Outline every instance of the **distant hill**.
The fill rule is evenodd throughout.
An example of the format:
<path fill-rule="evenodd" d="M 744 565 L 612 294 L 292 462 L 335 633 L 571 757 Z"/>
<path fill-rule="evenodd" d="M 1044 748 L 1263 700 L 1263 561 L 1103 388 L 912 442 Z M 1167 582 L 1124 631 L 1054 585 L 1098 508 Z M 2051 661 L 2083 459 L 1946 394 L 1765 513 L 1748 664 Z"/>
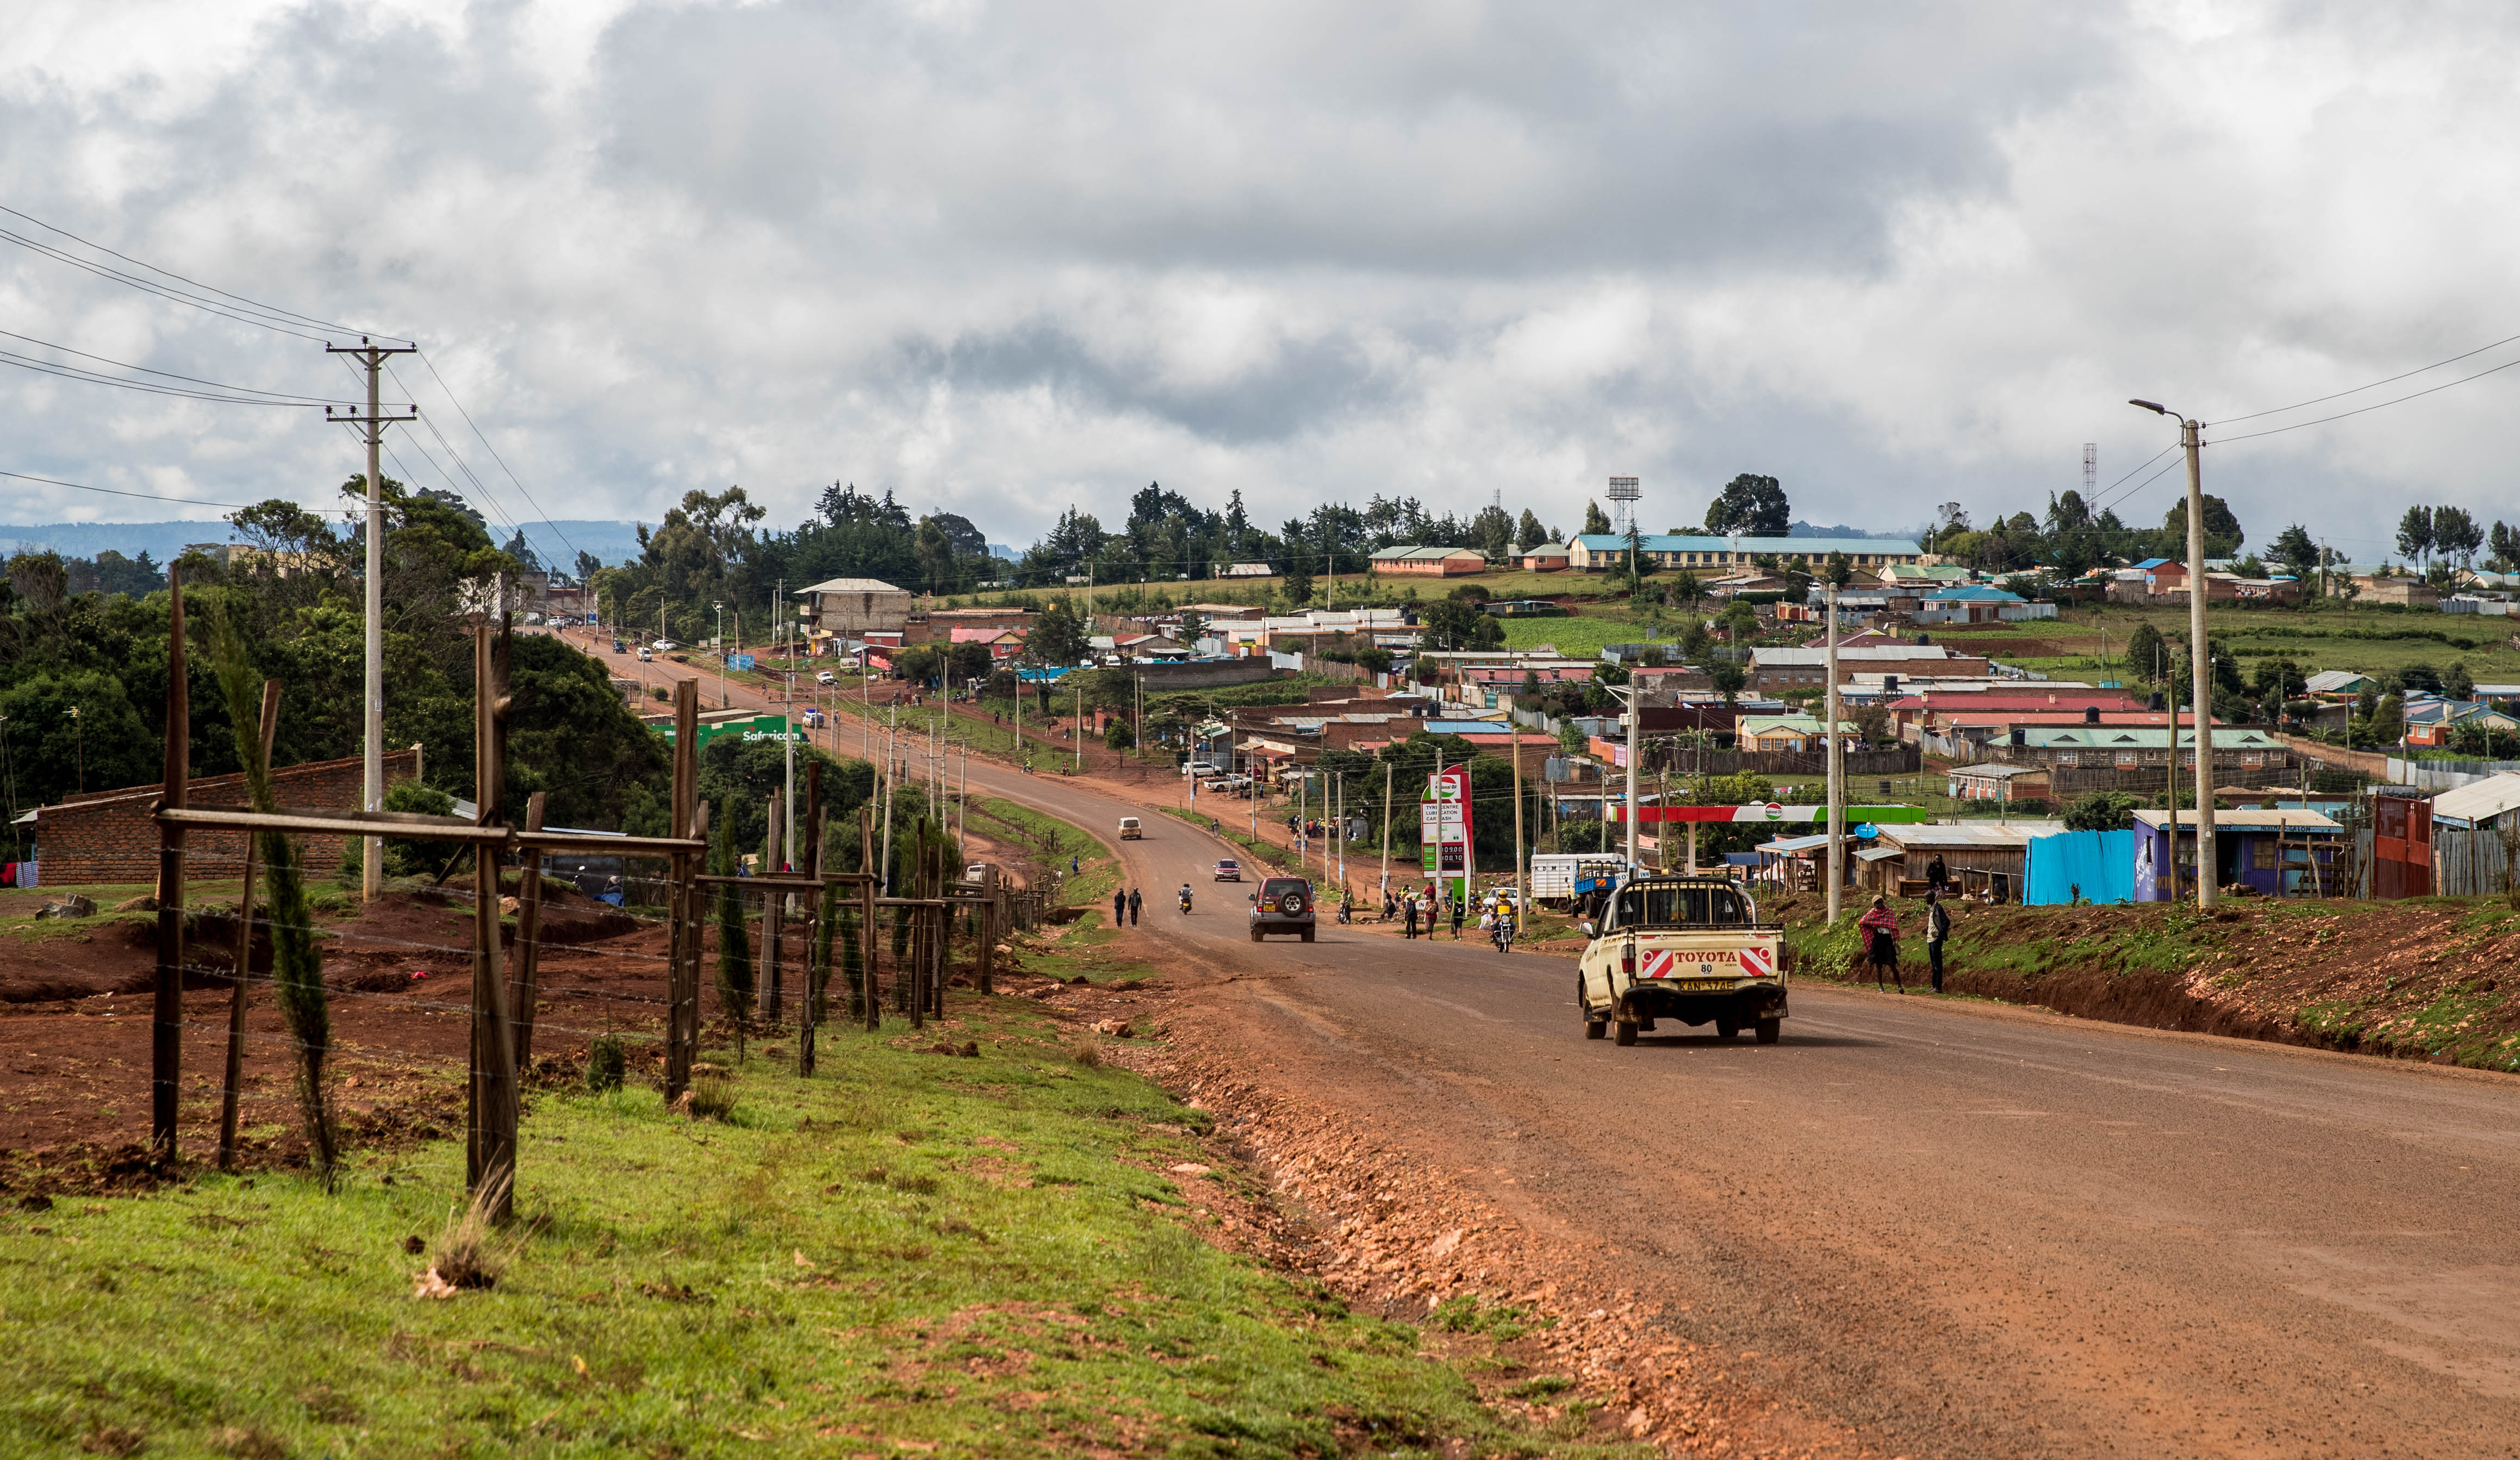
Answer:
<path fill-rule="evenodd" d="M 135 558 L 145 550 L 157 563 L 168 562 L 193 544 L 223 544 L 233 540 L 232 529 L 223 520 L 118 523 L 0 524 L 0 553 L 52 550 L 67 556 L 91 558 L 108 550 Z M 523 525 L 527 541 L 546 564 L 565 569 L 573 565 L 576 551 L 592 552 L 611 566 L 636 558 L 640 551 L 633 522 L 563 518 L 556 523 L 533 522 Z M 498 524 L 493 524 L 493 534 L 505 538 Z"/>
<path fill-rule="evenodd" d="M 1845 525 L 1818 525 L 1795 519 L 1789 524 L 1788 537 L 1857 538 L 1913 541 L 1916 535 L 1910 530 L 1872 531 Z"/>

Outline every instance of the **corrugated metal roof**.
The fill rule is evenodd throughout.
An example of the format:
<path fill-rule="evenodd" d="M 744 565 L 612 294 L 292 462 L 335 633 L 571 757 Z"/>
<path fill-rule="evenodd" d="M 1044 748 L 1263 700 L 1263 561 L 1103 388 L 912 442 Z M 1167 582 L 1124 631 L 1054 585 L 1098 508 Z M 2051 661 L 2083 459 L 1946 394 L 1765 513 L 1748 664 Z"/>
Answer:
<path fill-rule="evenodd" d="M 2108 749 L 2135 747 L 2164 748 L 2168 743 L 2168 728 L 2105 725 L 2097 726 L 2063 727 L 2022 727 L 2023 744 L 2031 748 L 2088 748 Z M 2280 749 L 2280 742 L 2263 731 L 2226 726 L 2213 727 L 2214 747 L 2218 753 L 2228 749 Z M 2177 743 L 2183 747 L 2194 744 L 2194 729 L 2182 726 Z"/>
<path fill-rule="evenodd" d="M 2339 824 L 2321 814 L 2296 809 L 2266 810 L 2254 808 L 2216 811 L 2215 818 L 2217 829 L 2274 829 L 2342 831 Z M 2160 810 L 2138 810 L 2134 813 L 2135 819 L 2147 826 L 2157 828 L 2163 825 L 2168 814 Z M 2191 809 L 2177 813 L 2181 828 L 2189 828 L 2197 825 L 2197 813 Z"/>
<path fill-rule="evenodd" d="M 1996 822 L 1903 824 L 1883 824 L 1879 829 L 1882 841 L 1914 850 L 2023 850 L 2032 838 L 2054 834 L 2065 829 L 2060 818 L 2025 818 Z"/>
<path fill-rule="evenodd" d="M 868 593 L 898 594 L 908 597 L 908 591 L 878 580 L 864 578 L 835 578 L 792 592 L 791 596 L 801 597 L 810 594 Z"/>
<path fill-rule="evenodd" d="M 2495 818 L 2520 805 L 2520 773 L 2506 772 L 2440 793 L 2433 798 L 2433 814 L 2436 821 L 2450 820 L 2468 825 Z"/>

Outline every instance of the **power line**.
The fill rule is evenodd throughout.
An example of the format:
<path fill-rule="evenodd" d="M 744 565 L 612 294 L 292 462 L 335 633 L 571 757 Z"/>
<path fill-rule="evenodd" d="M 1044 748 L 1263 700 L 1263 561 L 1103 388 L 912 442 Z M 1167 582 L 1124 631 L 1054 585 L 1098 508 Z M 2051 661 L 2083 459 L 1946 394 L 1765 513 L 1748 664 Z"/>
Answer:
<path fill-rule="evenodd" d="M 259 505 L 217 502 L 173 497 L 158 494 L 100 487 L 14 471 L 0 470 L 0 477 L 7 477 L 95 493 L 187 505 L 244 509 Z"/>
<path fill-rule="evenodd" d="M 518 487 L 533 509 L 574 553 L 579 552 L 574 545 L 539 506 L 521 481 L 504 460 L 454 395 L 451 388 L 435 369 L 428 355 L 424 351 L 418 353 L 425 367 L 456 409 L 501 468 Z"/>
<path fill-rule="evenodd" d="M 277 402 L 292 404 L 356 404 L 349 401 L 286 392 L 267 391 L 169 373 L 115 360 L 1 329 L 0 335 L 73 356 L 131 371 L 239 395 L 268 397 Z M 12 356 L 26 360 L 34 357 Z"/>
<path fill-rule="evenodd" d="M 122 379 L 79 367 L 68 366 L 10 351 L 0 350 L 0 364 L 85 383 L 97 384 L 143 393 L 213 403 L 303 409 L 327 404 L 321 400 L 263 399 Z"/>
<path fill-rule="evenodd" d="M 346 333 L 365 333 L 386 338 L 402 338 L 333 322 L 273 306 L 212 287 L 100 244 L 24 212 L 0 203 L 0 212 L 16 217 L 94 250 L 270 317 L 266 320 L 245 319 L 230 312 L 227 317 L 295 333 L 275 321 L 285 321 Z M 70 257 L 67 251 L 2 229 L 0 237 L 121 283 L 215 312 L 226 313 L 225 306 L 188 296 L 150 281 Z"/>
<path fill-rule="evenodd" d="M 2202 423 L 2210 426 L 2257 419 L 2300 409 L 2356 394 L 2452 364 L 2520 339 L 2520 334 L 2515 334 L 2442 361 L 2347 390 L 2299 402 L 2289 406 L 2262 411 Z"/>
<path fill-rule="evenodd" d="M 2372 412 L 2444 390 L 2520 366 L 2520 358 L 2468 376 L 2386 401 L 2330 416 L 2260 431 L 2219 438 L 2216 444 L 2224 444 L 2300 429 Z"/>

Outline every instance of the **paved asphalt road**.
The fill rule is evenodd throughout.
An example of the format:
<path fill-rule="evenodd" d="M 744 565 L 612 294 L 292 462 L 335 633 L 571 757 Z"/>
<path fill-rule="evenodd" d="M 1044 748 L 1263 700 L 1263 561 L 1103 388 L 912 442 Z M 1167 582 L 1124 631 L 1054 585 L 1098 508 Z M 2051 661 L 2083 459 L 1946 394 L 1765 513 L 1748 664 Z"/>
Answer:
<path fill-rule="evenodd" d="M 1477 1172 L 1528 1226 L 1591 1246 L 1693 1340 L 1759 1353 L 1757 1375 L 1823 1416 L 1876 1432 L 1924 1455 L 2504 1455 L 2520 1450 L 2520 1081 L 1805 984 L 1778 1046 L 1670 1027 L 1627 1049 L 1579 1038 L 1569 961 L 1325 928 L 1317 945 L 1246 942 L 1241 893 L 1204 879 L 1220 845 L 1170 818 L 1148 814 L 1147 840 L 1121 845 L 1152 915 L 1146 935 L 1169 950 L 1192 995 L 1253 1032 L 1253 1068 L 1278 1084 L 1406 1128 L 1418 1110 L 1430 1159 Z M 1033 804 L 1108 835 L 1127 806 L 1085 787 L 972 764 L 973 787 Z M 1179 917 L 1168 892 L 1192 880 L 1200 911 Z"/>

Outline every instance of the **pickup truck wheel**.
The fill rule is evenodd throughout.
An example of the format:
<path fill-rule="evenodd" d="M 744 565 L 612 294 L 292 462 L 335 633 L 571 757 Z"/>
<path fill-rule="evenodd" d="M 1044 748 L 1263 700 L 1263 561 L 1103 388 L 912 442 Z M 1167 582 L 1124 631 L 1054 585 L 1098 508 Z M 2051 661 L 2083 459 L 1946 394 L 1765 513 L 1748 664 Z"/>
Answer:
<path fill-rule="evenodd" d="M 1772 1044 L 1779 1041 L 1781 1034 L 1781 1020 L 1774 1018 L 1758 1020 L 1755 1026 L 1757 1043 Z"/>
<path fill-rule="evenodd" d="M 1715 1023 L 1715 1031 L 1717 1039 L 1728 1040 L 1735 1038 L 1739 1032 L 1737 1024 L 1732 1020 L 1719 1018 Z"/>
<path fill-rule="evenodd" d="M 1609 1028 L 1605 1021 L 1588 1019 L 1585 1024 L 1585 1038 L 1589 1040 L 1600 1040 L 1606 1037 Z"/>
<path fill-rule="evenodd" d="M 1255 927 L 1250 930 L 1249 938 L 1252 943 L 1259 944 L 1264 941 L 1264 936 L 1260 929 Z"/>
<path fill-rule="evenodd" d="M 1301 931 L 1300 935 L 1301 943 L 1310 944 L 1315 943 L 1315 929 L 1308 927 Z"/>
<path fill-rule="evenodd" d="M 1615 1024 L 1614 1043 L 1620 1046 L 1631 1046 L 1636 1043 L 1639 1033 L 1639 1026 L 1636 1022 L 1620 1021 Z"/>

